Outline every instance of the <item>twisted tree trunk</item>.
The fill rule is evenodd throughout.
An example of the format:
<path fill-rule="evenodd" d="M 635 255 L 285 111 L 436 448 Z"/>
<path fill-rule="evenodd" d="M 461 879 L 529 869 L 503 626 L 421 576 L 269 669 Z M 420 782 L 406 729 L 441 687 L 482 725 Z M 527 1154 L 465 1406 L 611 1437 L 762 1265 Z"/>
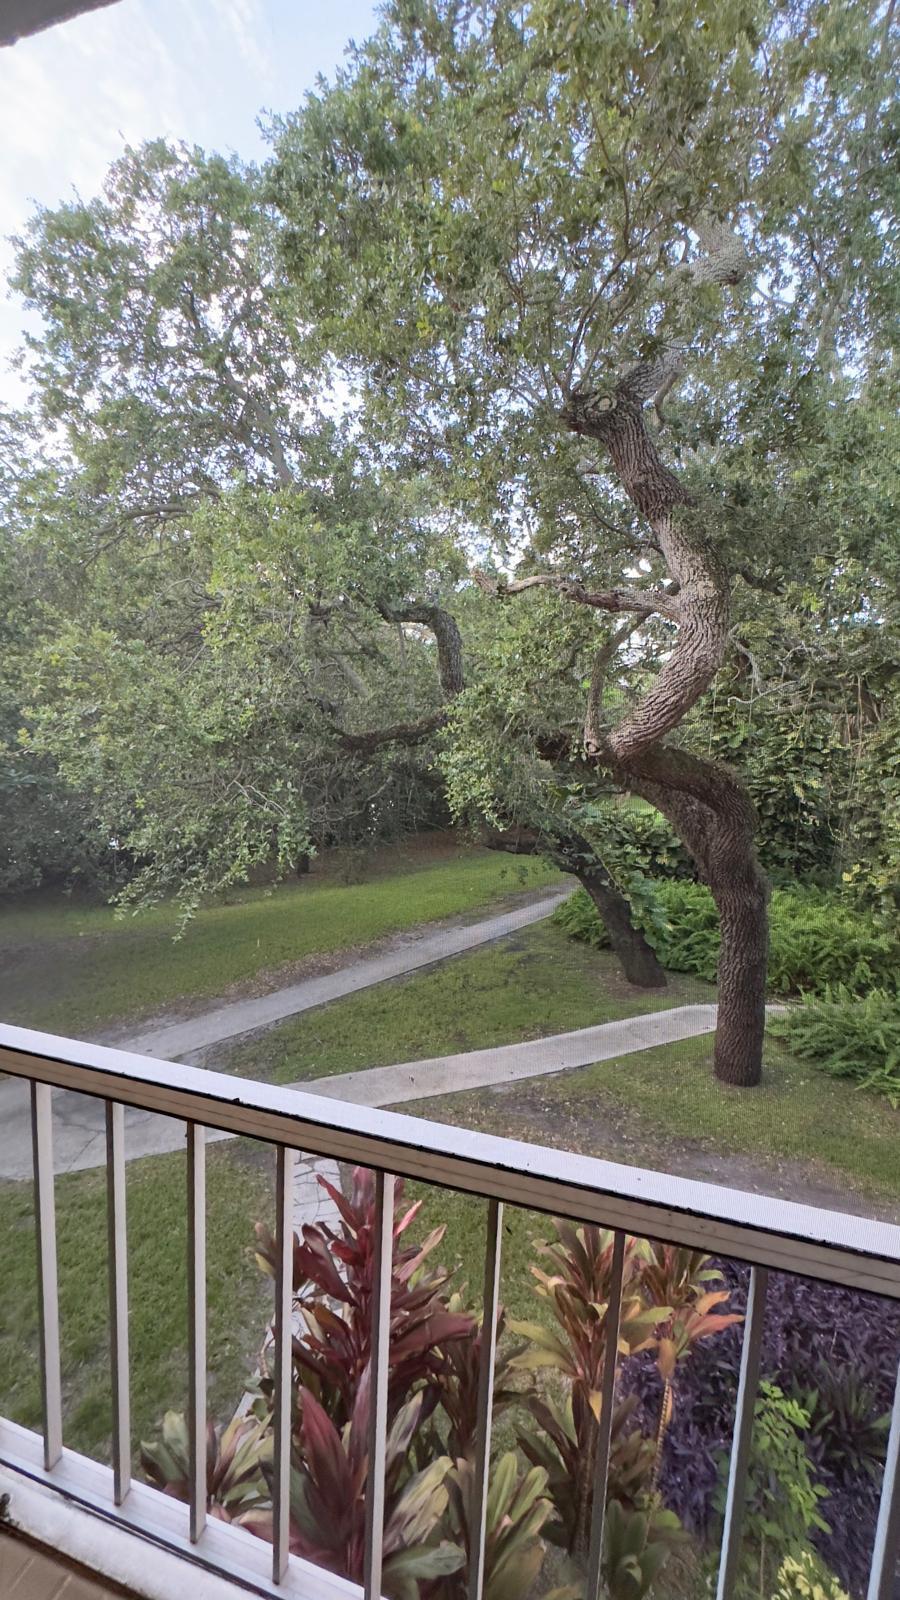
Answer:
<path fill-rule="evenodd" d="M 614 728 L 603 734 L 592 725 L 585 755 L 647 798 L 670 819 L 695 860 L 701 877 L 711 890 L 720 916 L 719 1005 L 714 1072 L 724 1081 L 749 1087 L 761 1078 L 768 937 L 767 886 L 756 857 L 754 808 L 738 779 L 724 769 L 664 743 L 711 684 L 726 655 L 729 621 L 729 582 L 700 508 L 678 478 L 663 464 L 644 420 L 644 406 L 677 372 L 682 352 L 673 351 L 633 367 L 609 391 L 573 392 L 559 414 L 567 429 L 601 443 L 623 488 L 652 530 L 677 592 L 677 637 L 651 688 Z M 734 281 L 741 264 L 736 254 L 721 281 Z"/>
<path fill-rule="evenodd" d="M 759 1083 L 761 1075 L 768 951 L 768 883 L 756 857 L 754 810 L 740 782 L 725 769 L 684 752 L 659 748 L 639 763 L 644 774 L 656 774 L 656 778 L 633 776 L 633 788 L 668 817 L 695 861 L 701 881 L 710 888 L 719 916 L 721 941 L 718 968 L 718 1009 L 714 1053 L 714 1075 L 723 1082 L 746 1087 Z"/>

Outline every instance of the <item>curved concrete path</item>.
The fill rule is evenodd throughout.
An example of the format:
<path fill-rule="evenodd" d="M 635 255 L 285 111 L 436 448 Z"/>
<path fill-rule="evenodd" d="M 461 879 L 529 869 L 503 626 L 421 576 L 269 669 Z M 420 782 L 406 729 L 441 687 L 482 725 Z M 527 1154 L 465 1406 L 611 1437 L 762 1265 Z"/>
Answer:
<path fill-rule="evenodd" d="M 326 975 L 305 980 L 261 997 L 233 1002 L 189 1020 L 146 1031 L 115 1043 L 120 1048 L 170 1061 L 274 1023 L 358 991 L 474 949 L 548 917 L 572 892 L 569 887 L 542 896 L 528 905 L 461 927 L 450 927 L 422 936 L 414 936 L 397 948 L 370 959 L 354 963 Z"/>
<path fill-rule="evenodd" d="M 526 1042 L 291 1084 L 300 1090 L 371 1106 L 404 1106 L 414 1100 L 553 1074 L 715 1030 L 716 1005 L 702 1004 L 679 1007 Z M 99 1166 L 105 1161 L 105 1126 L 102 1102 L 67 1091 L 54 1092 L 54 1154 L 57 1173 L 78 1171 Z M 27 1087 L 14 1079 L 0 1085 L 0 1178 L 24 1179 L 31 1176 L 30 1112 Z M 185 1124 L 156 1114 L 128 1109 L 126 1113 L 126 1160 L 185 1148 Z M 209 1140 L 229 1138 L 233 1135 L 210 1131 Z"/>
<path fill-rule="evenodd" d="M 717 1005 L 708 1003 L 681 1006 L 534 1040 L 317 1079 L 291 1085 L 306 1092 L 373 1107 L 404 1106 L 417 1099 L 499 1085 L 537 1076 L 548 1076 L 634 1052 L 712 1032 L 716 1025 Z"/>

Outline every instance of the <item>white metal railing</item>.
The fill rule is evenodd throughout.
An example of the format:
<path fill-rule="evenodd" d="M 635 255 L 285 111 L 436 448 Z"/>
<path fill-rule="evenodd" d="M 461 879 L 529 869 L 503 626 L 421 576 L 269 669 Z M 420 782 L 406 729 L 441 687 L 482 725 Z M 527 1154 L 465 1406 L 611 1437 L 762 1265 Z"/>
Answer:
<path fill-rule="evenodd" d="M 480 1196 L 487 1202 L 487 1238 L 475 1473 L 476 1511 L 468 1577 L 469 1600 L 481 1600 L 503 1207 L 504 1203 L 602 1225 L 616 1233 L 610 1318 L 618 1324 L 625 1233 L 685 1245 L 752 1265 L 717 1588 L 717 1600 L 730 1600 L 735 1588 L 769 1270 L 792 1272 L 900 1300 L 900 1227 L 492 1136 L 0 1024 L 0 1071 L 30 1081 L 31 1091 L 43 1419 L 42 1437 L 0 1418 L 0 1463 L 44 1482 L 75 1501 L 264 1595 L 303 1595 L 308 1600 L 379 1600 L 381 1585 L 394 1178 L 401 1176 Z M 365 1574 L 363 1589 L 288 1555 L 291 1402 L 292 1182 L 297 1150 L 372 1168 L 376 1173 L 378 1244 L 372 1330 L 374 1403 L 371 1407 Z M 267 1141 L 277 1150 L 273 1522 L 271 1569 L 266 1571 L 266 1546 L 226 1524 L 206 1520 L 206 1360 L 205 1149 L 207 1128 Z M 187 1125 L 190 1500 L 188 1510 L 130 1476 L 127 1255 L 124 1171 L 126 1105 L 180 1119 Z M 53 1087 L 100 1097 L 106 1105 L 113 1448 L 111 1471 L 64 1448 L 57 1292 L 52 1112 Z M 867 1600 L 891 1600 L 900 1544 L 900 1378 L 898 1374 Z M 602 1404 L 585 1600 L 598 1600 L 612 1404 Z M 615 1341 L 610 1340 L 603 1390 L 608 1403 L 615 1380 Z"/>

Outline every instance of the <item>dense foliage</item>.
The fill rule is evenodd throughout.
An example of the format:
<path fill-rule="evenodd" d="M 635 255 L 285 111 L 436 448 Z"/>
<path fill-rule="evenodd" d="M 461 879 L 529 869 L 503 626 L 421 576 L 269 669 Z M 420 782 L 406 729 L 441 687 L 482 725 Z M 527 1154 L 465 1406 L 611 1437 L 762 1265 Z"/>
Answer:
<path fill-rule="evenodd" d="M 330 841 L 366 845 L 447 814 L 558 845 L 587 838 L 640 900 L 641 869 L 665 859 L 711 885 L 721 925 L 719 1068 L 735 1082 L 758 1075 L 766 896 L 753 845 L 755 807 L 764 866 L 846 883 L 868 906 L 896 910 L 900 837 L 896 680 L 898 649 L 897 487 L 888 449 L 896 411 L 892 12 L 877 0 L 740 0 L 694 7 L 695 26 L 644 0 L 610 11 L 559 0 L 461 7 L 453 0 L 397 0 L 331 81 L 271 129 L 271 155 L 258 167 L 155 140 L 115 162 L 100 194 L 36 213 L 19 244 L 13 286 L 33 312 L 22 369 L 31 388 L 26 414 L 0 422 L 4 613 L 27 619 L 0 640 L 0 801 L 4 809 L 3 888 L 81 875 L 140 904 L 175 892 L 185 906 L 258 870 L 285 872 Z M 664 813 L 677 841 L 623 835 L 609 796 L 626 790 Z"/>
<path fill-rule="evenodd" d="M 369 433 L 410 466 L 439 469 L 443 488 L 491 537 L 476 581 L 517 623 L 496 623 L 507 642 L 454 709 L 450 775 L 456 808 L 539 826 L 563 796 L 629 789 L 664 812 L 714 895 L 722 931 L 715 1072 L 732 1083 L 756 1081 L 762 1040 L 766 896 L 753 845 L 755 800 L 769 834 L 763 856 L 781 869 L 857 870 L 868 894 L 890 893 L 881 846 L 857 849 L 879 815 L 855 780 L 887 711 L 896 643 L 895 489 L 886 452 L 896 374 L 887 353 L 895 305 L 890 213 L 897 194 L 879 159 L 890 92 L 892 14 L 876 6 L 744 4 L 693 7 L 694 27 L 654 4 L 594 11 L 564 0 L 461 8 L 450 0 L 388 5 L 381 28 L 299 112 L 278 125 L 271 191 L 285 223 L 282 245 L 288 276 L 316 320 L 319 339 L 355 382 Z M 864 213 L 845 178 L 862 165 L 876 187 Z"/>
<path fill-rule="evenodd" d="M 815 1064 L 830 1075 L 856 1081 L 861 1088 L 884 1094 L 894 1106 L 900 1105 L 900 995 L 897 990 L 873 989 L 862 996 L 846 984 L 826 985 L 821 996 L 805 998 L 803 1005 L 774 1020 L 773 1030 L 786 1041 L 794 1054 Z"/>
<path fill-rule="evenodd" d="M 708 1542 L 708 1567 L 714 1567 L 722 1464 L 733 1420 L 747 1271 L 687 1250 L 628 1237 L 625 1245 L 603 1573 L 609 1600 L 643 1600 L 672 1556 L 687 1550 L 687 1531 Z M 829 1567 L 856 1593 L 874 1523 L 888 1405 L 900 1346 L 900 1314 L 893 1304 L 775 1274 L 770 1289 L 748 1535 L 747 1572 L 777 1588 L 795 1569 L 834 1593 Z M 587 1555 L 615 1243 L 603 1230 L 555 1220 L 551 1242 L 538 1244 L 532 1273 L 545 1314 L 541 1321 L 508 1323 L 499 1311 L 494 1418 L 513 1413 L 517 1446 L 493 1461 L 488 1500 L 486 1591 L 491 1600 L 521 1600 L 541 1572 L 548 1542 L 564 1552 L 565 1595 L 577 1593 Z M 471 1547 L 481 1328 L 434 1259 L 445 1230 L 420 1231 L 419 1204 L 405 1210 L 398 1187 L 394 1216 L 389 1374 L 385 1593 L 400 1600 L 465 1594 L 465 1560 Z M 295 1311 L 291 1549 L 339 1573 L 362 1578 L 367 1470 L 365 1436 L 371 1372 L 369 1347 L 375 1217 L 372 1175 L 357 1171 L 350 1194 L 324 1184 L 339 1212 L 341 1226 L 309 1225 L 294 1243 Z M 208 1475 L 209 1513 L 271 1538 L 271 1383 L 264 1359 L 250 1414 L 220 1430 L 210 1425 Z M 188 1495 L 187 1436 L 183 1420 L 169 1415 L 160 1439 L 141 1448 L 150 1480 L 182 1499 Z M 259 1227 L 260 1264 L 272 1272 L 272 1240 Z"/>
<path fill-rule="evenodd" d="M 900 1306 L 843 1288 L 775 1273 L 769 1282 L 762 1357 L 762 1373 L 808 1413 L 809 1425 L 802 1435 L 817 1481 L 828 1491 L 818 1509 L 829 1530 L 815 1533 L 815 1543 L 832 1570 L 854 1594 L 864 1593 L 876 1519 L 885 1440 L 884 1418 L 891 1405 L 900 1350 Z M 717 1499 L 722 1459 L 729 1449 L 737 1388 L 740 1329 L 732 1329 L 702 1346 L 679 1371 L 675 1385 L 673 1417 L 666 1436 L 660 1482 L 664 1496 L 690 1530 L 705 1537 L 715 1537 Z M 657 1414 L 661 1378 L 652 1363 L 643 1358 L 630 1367 L 626 1387 L 645 1401 L 648 1422 Z M 736 1310 L 746 1305 L 747 1269 L 723 1262 L 724 1281 Z"/>
<path fill-rule="evenodd" d="M 827 995 L 829 986 L 844 985 L 845 998 L 863 996 L 871 986 L 896 986 L 900 972 L 900 939 L 894 929 L 855 908 L 845 896 L 800 889 L 775 891 L 772 896 L 768 977 L 770 993 L 787 997 L 803 992 Z M 715 978 L 719 937 L 715 908 L 708 890 L 695 882 L 654 882 L 648 896 L 647 932 L 667 968 L 694 973 L 712 982 Z M 573 938 L 602 948 L 605 932 L 588 897 L 579 889 L 553 913 L 555 923 Z M 869 1035 L 872 1042 L 879 1023 L 879 1002 L 876 998 L 870 1011 Z"/>

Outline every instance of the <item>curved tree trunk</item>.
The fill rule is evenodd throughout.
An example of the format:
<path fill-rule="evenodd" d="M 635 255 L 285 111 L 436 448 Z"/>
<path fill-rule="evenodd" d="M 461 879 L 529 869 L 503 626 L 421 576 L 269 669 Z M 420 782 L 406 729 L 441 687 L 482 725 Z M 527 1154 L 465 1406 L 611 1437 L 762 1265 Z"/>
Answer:
<path fill-rule="evenodd" d="M 656 359 L 637 363 L 608 391 L 571 392 L 560 414 L 567 429 L 601 443 L 625 492 L 652 530 L 674 586 L 659 605 L 651 595 L 648 607 L 673 616 L 678 624 L 675 646 L 663 660 L 654 681 L 634 706 L 604 735 L 595 725 L 597 708 L 588 707 L 586 755 L 647 796 L 672 821 L 713 894 L 720 917 L 719 1005 L 714 1070 L 721 1080 L 750 1087 L 761 1080 L 767 949 L 767 889 L 754 849 L 755 817 L 744 787 L 728 770 L 664 743 L 706 691 L 723 662 L 728 644 L 730 587 L 713 532 L 692 494 L 662 461 L 644 420 L 644 406 L 677 372 L 682 353 L 673 347 Z M 733 252 L 721 230 L 697 281 L 739 281 L 741 243 L 735 236 Z"/>
<path fill-rule="evenodd" d="M 515 854 L 543 855 L 578 879 L 595 906 L 628 982 L 640 988 L 666 988 L 666 973 L 641 930 L 633 923 L 629 903 L 586 839 L 574 833 L 549 839 L 535 830 L 517 827 L 506 830 L 486 832 L 483 836 L 487 847 Z"/>
<path fill-rule="evenodd" d="M 768 882 L 758 862 L 755 846 L 755 812 L 743 786 L 729 770 L 684 751 L 661 746 L 647 753 L 638 764 L 642 776 L 632 779 L 634 788 L 669 819 L 697 864 L 699 876 L 712 893 L 719 914 L 721 942 L 718 966 L 718 1010 L 714 1057 L 714 1073 L 721 1081 L 744 1087 L 756 1086 L 761 1080 L 768 954 Z"/>
<path fill-rule="evenodd" d="M 599 862 L 593 867 L 570 868 L 590 897 L 607 932 L 612 947 L 620 962 L 627 981 L 637 987 L 651 989 L 666 988 L 667 982 L 666 973 L 641 930 L 633 923 L 629 903 Z"/>

